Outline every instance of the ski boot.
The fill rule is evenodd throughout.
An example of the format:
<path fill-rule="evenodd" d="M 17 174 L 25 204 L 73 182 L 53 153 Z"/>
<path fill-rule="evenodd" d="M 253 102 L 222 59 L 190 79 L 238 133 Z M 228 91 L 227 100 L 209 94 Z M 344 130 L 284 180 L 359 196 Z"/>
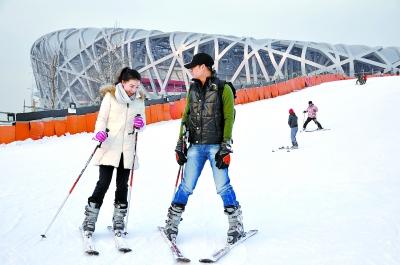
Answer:
<path fill-rule="evenodd" d="M 121 236 L 124 231 L 125 227 L 125 223 L 124 219 L 127 213 L 127 204 L 123 203 L 114 203 L 114 210 L 113 217 L 112 222 L 113 220 L 113 226 L 114 234 L 117 236 Z"/>
<path fill-rule="evenodd" d="M 167 214 L 168 219 L 164 222 L 166 222 L 165 228 L 164 226 L 164 231 L 166 235 L 170 241 L 175 242 L 178 232 L 178 226 L 180 223 L 182 219 L 181 217 L 184 211 L 185 207 L 184 205 L 172 204 L 171 205 L 168 210 L 168 216 Z"/>
<path fill-rule="evenodd" d="M 229 228 L 227 232 L 227 243 L 229 244 L 233 244 L 235 243 L 241 238 L 245 235 L 244 229 L 243 227 L 241 206 L 229 206 L 225 208 L 224 212 L 228 217 L 229 224 Z"/>
<path fill-rule="evenodd" d="M 85 218 L 82 224 L 82 228 L 84 232 L 85 235 L 92 235 L 92 234 L 95 230 L 95 224 L 97 220 L 99 212 L 100 209 L 99 204 L 92 202 L 88 202 L 88 205 L 85 206 Z"/>

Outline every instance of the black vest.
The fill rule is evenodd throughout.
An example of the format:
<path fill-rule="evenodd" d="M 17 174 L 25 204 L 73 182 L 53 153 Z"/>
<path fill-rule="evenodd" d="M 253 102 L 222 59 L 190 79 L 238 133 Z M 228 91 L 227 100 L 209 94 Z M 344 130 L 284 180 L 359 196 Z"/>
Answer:
<path fill-rule="evenodd" d="M 187 125 L 189 130 L 189 142 L 193 144 L 220 144 L 223 140 L 224 120 L 222 99 L 221 94 L 218 90 L 218 83 L 216 78 L 207 79 L 203 88 L 200 81 L 196 80 L 190 85 L 189 94 L 190 106 Z"/>

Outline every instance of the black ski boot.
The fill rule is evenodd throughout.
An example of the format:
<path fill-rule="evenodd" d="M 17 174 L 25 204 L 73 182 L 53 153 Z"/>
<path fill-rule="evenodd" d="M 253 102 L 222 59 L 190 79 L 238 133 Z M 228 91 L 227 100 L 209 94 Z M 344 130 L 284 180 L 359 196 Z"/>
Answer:
<path fill-rule="evenodd" d="M 168 219 L 165 221 L 166 223 L 164 230 L 169 240 L 170 240 L 175 243 L 178 232 L 178 226 L 182 219 L 181 217 L 183 212 L 184 212 L 185 206 L 183 205 L 171 204 L 171 205 L 168 210 L 168 216 L 167 214 Z"/>
<path fill-rule="evenodd" d="M 123 203 L 115 203 L 114 206 L 114 210 L 113 217 L 112 222 L 113 220 L 113 228 L 115 235 L 121 235 L 123 232 L 125 228 L 125 223 L 124 219 L 127 213 L 127 204 Z"/>
<path fill-rule="evenodd" d="M 230 206 L 225 208 L 224 212 L 228 217 L 229 224 L 229 228 L 227 232 L 227 243 L 229 244 L 233 244 L 237 242 L 237 241 L 245 235 L 243 226 L 241 206 Z"/>
<path fill-rule="evenodd" d="M 85 206 L 85 218 L 82 225 L 82 228 L 86 236 L 87 235 L 91 235 L 95 230 L 95 224 L 97 220 L 100 208 L 99 205 L 93 202 L 88 202 L 88 205 Z"/>

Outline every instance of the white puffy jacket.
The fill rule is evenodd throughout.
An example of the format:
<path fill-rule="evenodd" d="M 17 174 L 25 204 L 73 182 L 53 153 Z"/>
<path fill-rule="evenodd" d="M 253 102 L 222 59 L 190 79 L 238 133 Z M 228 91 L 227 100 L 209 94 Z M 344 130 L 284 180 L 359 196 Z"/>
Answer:
<path fill-rule="evenodd" d="M 118 167 L 122 152 L 124 159 L 124 169 L 132 169 L 135 143 L 135 138 L 133 133 L 133 122 L 134 118 L 138 113 L 142 116 L 145 122 L 145 110 L 144 97 L 143 93 L 137 93 L 137 97 L 128 104 L 126 103 L 119 103 L 115 96 L 115 86 L 108 86 L 101 88 L 100 93 L 104 95 L 96 122 L 95 127 L 95 132 L 108 130 L 108 137 L 97 151 L 94 157 L 95 165 L 108 165 Z M 138 157 L 136 154 L 135 165 L 136 170 L 138 167 Z M 140 131 L 141 131 L 145 128 L 143 127 Z"/>

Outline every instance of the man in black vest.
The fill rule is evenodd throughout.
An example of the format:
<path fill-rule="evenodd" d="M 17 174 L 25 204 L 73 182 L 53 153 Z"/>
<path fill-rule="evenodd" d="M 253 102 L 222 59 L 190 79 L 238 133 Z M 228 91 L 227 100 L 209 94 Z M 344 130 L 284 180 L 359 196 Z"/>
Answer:
<path fill-rule="evenodd" d="M 210 161 L 217 192 L 221 197 L 224 205 L 224 213 L 228 216 L 229 226 L 227 234 L 227 242 L 232 245 L 244 235 L 241 208 L 231 185 L 228 173 L 228 168 L 230 161 L 232 131 L 234 120 L 234 98 L 232 90 L 226 83 L 222 88 L 219 88 L 220 81 L 215 77 L 215 73 L 212 68 L 214 61 L 210 55 L 203 53 L 197 53 L 193 58 L 191 62 L 185 65 L 185 68 L 190 69 L 193 77 L 186 99 L 186 106 L 183 114 L 178 142 L 175 151 L 178 164 L 182 166 L 186 163 L 184 170 L 184 177 L 176 192 L 168 212 L 168 217 L 166 221 L 165 232 L 170 240 L 175 241 L 178 233 L 178 226 L 189 197 L 195 188 L 198 179 L 207 160 Z M 187 149 L 184 134 L 186 128 L 189 133 L 188 140 L 191 145 Z"/>

